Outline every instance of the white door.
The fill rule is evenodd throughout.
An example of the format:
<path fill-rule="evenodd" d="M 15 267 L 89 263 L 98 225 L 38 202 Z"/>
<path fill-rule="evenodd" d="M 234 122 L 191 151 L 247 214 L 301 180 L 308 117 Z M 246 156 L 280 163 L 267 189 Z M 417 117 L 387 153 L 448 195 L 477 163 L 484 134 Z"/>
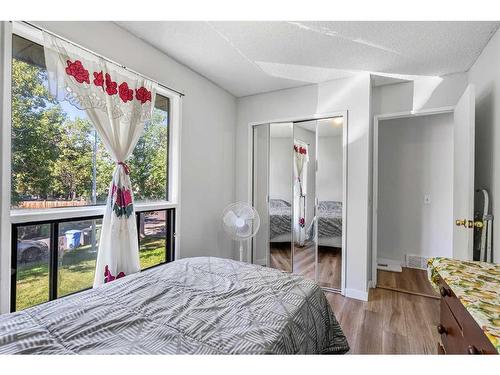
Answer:
<path fill-rule="evenodd" d="M 453 234 L 453 258 L 464 260 L 472 260 L 473 256 L 473 217 L 474 195 L 474 152 L 475 120 L 475 95 L 474 86 L 469 85 L 455 107 L 454 114 L 454 173 L 453 196 L 453 211 L 455 220 Z"/>

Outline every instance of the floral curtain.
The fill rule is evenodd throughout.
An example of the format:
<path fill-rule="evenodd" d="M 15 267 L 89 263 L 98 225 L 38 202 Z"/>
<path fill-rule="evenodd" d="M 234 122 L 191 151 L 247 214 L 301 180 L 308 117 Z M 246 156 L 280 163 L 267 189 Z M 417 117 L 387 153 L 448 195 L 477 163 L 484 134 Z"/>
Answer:
<path fill-rule="evenodd" d="M 155 89 L 153 83 L 145 79 L 49 34 L 44 33 L 44 48 L 50 93 L 60 100 L 66 100 L 74 106 L 85 111 L 95 127 L 106 148 L 116 163 L 111 182 L 101 231 L 94 283 L 94 287 L 140 270 L 137 230 L 134 212 L 134 203 L 128 167 L 125 162 L 131 154 L 143 130 L 145 121 L 150 120 L 155 98 Z"/>
<path fill-rule="evenodd" d="M 307 177 L 309 157 L 307 144 L 296 139 L 294 142 L 294 217 L 294 229 L 296 241 L 303 247 L 306 237 L 306 207 L 307 185 Z"/>

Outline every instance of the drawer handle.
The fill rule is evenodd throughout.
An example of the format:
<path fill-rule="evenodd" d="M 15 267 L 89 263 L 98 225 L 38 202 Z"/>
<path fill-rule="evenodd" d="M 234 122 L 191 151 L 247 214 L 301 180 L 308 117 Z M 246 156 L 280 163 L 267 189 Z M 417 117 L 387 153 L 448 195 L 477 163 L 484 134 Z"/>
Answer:
<path fill-rule="evenodd" d="M 451 296 L 451 291 L 448 289 L 442 286 L 440 288 L 440 293 L 442 297 Z"/>
<path fill-rule="evenodd" d="M 443 335 L 444 334 L 446 335 L 448 333 L 446 329 L 442 324 L 438 324 L 437 326 L 437 330 L 439 334 Z"/>
<path fill-rule="evenodd" d="M 474 355 L 479 354 L 481 354 L 479 350 L 473 345 L 469 345 L 467 349 L 468 354 Z"/>

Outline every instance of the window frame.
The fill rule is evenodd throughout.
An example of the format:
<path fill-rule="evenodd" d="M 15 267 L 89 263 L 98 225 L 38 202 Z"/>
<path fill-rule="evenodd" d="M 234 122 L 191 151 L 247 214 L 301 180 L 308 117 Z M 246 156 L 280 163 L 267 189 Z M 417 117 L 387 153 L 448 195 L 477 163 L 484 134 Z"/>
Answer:
<path fill-rule="evenodd" d="M 59 279 L 59 224 L 75 221 L 82 221 L 104 219 L 101 214 L 96 216 L 88 216 L 73 218 L 67 218 L 56 220 L 52 220 L 40 221 L 12 224 L 11 235 L 12 233 L 11 250 L 11 271 L 10 306 L 10 312 L 16 312 L 17 280 L 17 258 L 18 228 L 24 226 L 39 225 L 50 224 L 50 240 L 48 264 L 49 292 L 47 301 L 40 304 L 81 292 L 91 289 L 91 287 L 82 289 L 60 296 L 58 295 Z M 165 223 L 166 227 L 165 236 L 165 261 L 155 265 L 141 269 L 141 272 L 157 267 L 175 260 L 175 224 L 176 208 L 167 208 L 165 209 L 135 212 L 138 234 L 139 232 L 140 215 L 148 212 L 165 211 Z M 138 245 L 140 250 L 140 236 L 138 236 Z"/>
<path fill-rule="evenodd" d="M 1 150 L 0 157 L 1 179 L 0 210 L 1 214 L 0 231 L 0 314 L 11 310 L 12 270 L 12 226 L 33 223 L 72 220 L 89 217 L 99 217 L 104 215 L 105 205 L 35 209 L 11 209 L 11 82 L 12 42 L 13 34 L 43 45 L 43 36 L 40 30 L 21 22 L 0 21 L 0 57 L 2 61 L 0 75 L 0 101 L 2 105 L 0 134 Z M 180 174 L 181 118 L 182 104 L 181 95 L 162 86 L 157 86 L 157 93 L 169 99 L 168 128 L 167 199 L 155 201 L 137 202 L 133 205 L 136 213 L 160 210 L 175 209 L 174 228 L 173 234 L 175 241 L 173 252 L 174 259 L 178 259 L 180 255 L 179 247 L 180 239 L 178 235 L 181 211 L 180 202 Z"/>

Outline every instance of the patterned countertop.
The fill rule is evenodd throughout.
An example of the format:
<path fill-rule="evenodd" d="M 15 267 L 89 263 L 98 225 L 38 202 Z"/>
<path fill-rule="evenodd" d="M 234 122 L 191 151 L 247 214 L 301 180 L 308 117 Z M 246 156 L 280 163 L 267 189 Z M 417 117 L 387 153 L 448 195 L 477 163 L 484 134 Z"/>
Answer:
<path fill-rule="evenodd" d="M 429 259 L 428 264 L 428 274 L 432 285 L 437 289 L 437 281 L 438 275 L 445 281 L 480 327 L 496 349 L 500 354 L 500 264 L 494 264 L 482 262 L 463 261 L 447 258 L 438 257 Z"/>

